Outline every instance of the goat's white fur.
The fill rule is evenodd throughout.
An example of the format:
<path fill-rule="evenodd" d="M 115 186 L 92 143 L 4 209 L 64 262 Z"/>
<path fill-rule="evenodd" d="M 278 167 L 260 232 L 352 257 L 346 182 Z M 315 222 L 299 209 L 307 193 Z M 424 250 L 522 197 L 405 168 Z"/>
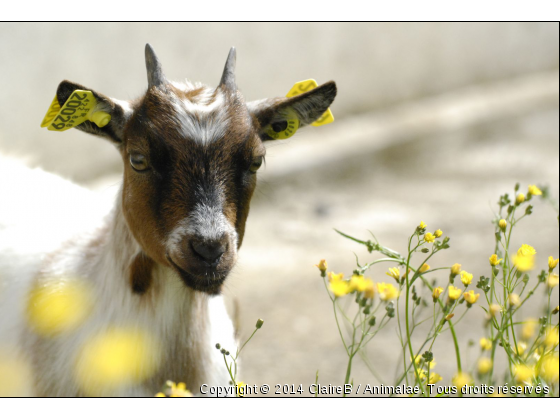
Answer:
<path fill-rule="evenodd" d="M 84 341 L 93 334 L 111 327 L 138 327 L 157 339 L 163 350 L 161 359 L 162 367 L 171 380 L 182 381 L 180 377 L 171 377 L 173 366 L 196 363 L 202 372 L 202 383 L 227 386 L 229 378 L 221 355 L 214 347 L 218 341 L 228 349 L 236 349 L 232 323 L 226 312 L 222 297 L 213 297 L 188 289 L 172 269 L 157 265 L 153 273 L 154 286 L 158 289 L 147 305 L 140 302 L 142 298 L 132 293 L 128 280 L 128 265 L 140 248 L 128 229 L 121 208 L 120 189 L 115 202 L 115 191 L 110 194 L 94 193 L 46 172 L 28 169 L 22 165 L 0 158 L 0 195 L 2 202 L 0 209 L 0 348 L 17 348 L 29 361 L 33 360 L 34 381 L 39 387 L 40 393 L 61 396 L 77 395 L 80 390 L 74 378 L 75 359 Z M 93 290 L 95 307 L 84 323 L 75 331 L 50 340 L 37 337 L 27 325 L 25 310 L 29 291 L 40 272 L 42 277 L 76 276 L 88 282 Z M 108 394 L 125 395 L 153 395 L 163 384 L 149 384 L 113 390 Z M 95 238 L 100 245 L 93 254 L 84 252 Z M 195 346 L 200 346 L 200 358 L 188 357 Z M 40 358 L 32 352 L 41 351 Z"/>

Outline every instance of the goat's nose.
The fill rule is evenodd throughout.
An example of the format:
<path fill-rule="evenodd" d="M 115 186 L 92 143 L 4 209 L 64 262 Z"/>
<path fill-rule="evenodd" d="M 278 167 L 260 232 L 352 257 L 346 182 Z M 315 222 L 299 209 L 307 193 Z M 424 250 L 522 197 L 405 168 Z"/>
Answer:
<path fill-rule="evenodd" d="M 226 250 L 227 242 L 226 240 L 220 240 L 208 241 L 197 239 L 193 239 L 191 242 L 191 246 L 195 254 L 206 263 L 213 266 L 217 265 L 221 257 Z"/>

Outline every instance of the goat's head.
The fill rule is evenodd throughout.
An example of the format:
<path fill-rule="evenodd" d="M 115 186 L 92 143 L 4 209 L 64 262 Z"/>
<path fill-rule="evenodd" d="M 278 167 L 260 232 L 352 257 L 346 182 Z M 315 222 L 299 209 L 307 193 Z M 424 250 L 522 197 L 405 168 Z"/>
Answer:
<path fill-rule="evenodd" d="M 146 45 L 146 60 L 149 87 L 146 94 L 138 100 L 128 102 L 112 99 L 91 90 L 99 103 L 97 109 L 111 114 L 111 123 L 101 128 L 87 121 L 76 127 L 83 131 L 108 138 L 117 145 L 124 162 L 124 177 L 122 195 L 122 209 L 130 230 L 143 250 L 134 264 L 143 269 L 130 269 L 134 291 L 143 292 L 147 286 L 153 262 L 174 268 L 188 287 L 211 294 L 218 293 L 224 280 L 236 261 L 237 251 L 242 242 L 251 199 L 256 183 L 256 173 L 262 163 L 265 153 L 263 142 L 272 139 L 266 132 L 271 127 L 277 128 L 290 118 L 297 118 L 302 126 L 312 123 L 324 113 L 335 98 L 336 84 L 329 82 L 308 92 L 292 98 L 275 98 L 246 103 L 236 86 L 234 71 L 236 57 L 235 48 L 230 51 L 219 86 L 215 90 L 199 84 L 169 82 L 165 77 L 160 63 L 151 47 Z M 57 90 L 58 101 L 62 105 L 75 89 L 92 90 L 68 81 L 62 81 Z"/>

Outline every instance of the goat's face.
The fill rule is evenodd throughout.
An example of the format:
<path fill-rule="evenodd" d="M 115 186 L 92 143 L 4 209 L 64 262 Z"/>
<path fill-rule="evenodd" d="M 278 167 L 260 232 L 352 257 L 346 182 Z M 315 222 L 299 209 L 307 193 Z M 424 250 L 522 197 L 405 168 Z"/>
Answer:
<path fill-rule="evenodd" d="M 245 103 L 237 93 L 203 88 L 184 90 L 169 84 L 165 91 L 152 87 L 138 105 L 125 129 L 122 153 L 125 165 L 123 195 L 123 211 L 134 235 L 148 255 L 163 264 L 169 264 L 177 270 L 186 284 L 195 289 L 209 291 L 217 290 L 235 263 L 238 249 L 242 241 L 251 198 L 256 182 L 256 172 L 263 160 L 265 150 Z"/>
<path fill-rule="evenodd" d="M 122 196 L 122 210 L 132 233 L 142 249 L 141 266 L 150 271 L 154 262 L 173 268 L 189 288 L 213 294 L 218 293 L 223 282 L 235 263 L 238 249 L 242 242 L 251 199 L 256 183 L 256 173 L 263 161 L 265 153 L 263 142 L 271 139 L 266 129 L 295 116 L 303 126 L 320 117 L 334 99 L 337 89 L 332 81 L 298 97 L 270 99 L 247 104 L 237 89 L 234 78 L 235 50 L 230 51 L 219 87 L 213 89 L 197 84 L 177 84 L 166 80 L 153 50 L 147 45 L 146 53 L 149 87 L 144 97 L 130 103 L 110 99 L 95 92 L 100 109 L 111 114 L 111 122 L 101 129 L 88 121 L 77 127 L 84 131 L 108 137 L 117 144 L 124 161 L 124 176 Z M 90 89 L 65 81 L 60 84 L 57 94 L 59 102 L 63 103 L 75 89 Z M 141 273 L 141 288 L 131 279 L 135 291 L 142 292 L 149 283 L 145 281 L 146 273 Z M 132 277 L 138 274 L 131 270 Z"/>

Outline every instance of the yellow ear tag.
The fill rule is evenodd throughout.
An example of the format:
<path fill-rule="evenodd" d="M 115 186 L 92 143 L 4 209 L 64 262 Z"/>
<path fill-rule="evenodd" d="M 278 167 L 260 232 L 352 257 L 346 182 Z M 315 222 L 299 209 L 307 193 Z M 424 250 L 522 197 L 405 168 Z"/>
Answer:
<path fill-rule="evenodd" d="M 285 121 L 287 124 L 286 128 L 278 132 L 275 131 L 273 127 L 269 125 L 266 134 L 275 140 L 281 140 L 286 139 L 294 135 L 299 127 L 299 119 L 289 119 Z"/>
<path fill-rule="evenodd" d="M 41 124 L 41 127 L 47 127 L 51 131 L 64 131 L 77 126 L 87 120 L 91 121 L 99 127 L 104 127 L 110 122 L 111 118 L 110 114 L 102 111 L 95 111 L 97 105 L 97 101 L 91 91 L 79 90 L 75 90 L 61 108 L 56 96 L 52 102 Z"/>
<path fill-rule="evenodd" d="M 318 86 L 317 82 L 313 79 L 306 79 L 308 80 L 301 81 L 297 83 L 291 88 L 286 97 L 291 97 L 296 96 L 311 90 Z M 334 117 L 329 107 L 321 117 L 311 124 L 313 126 L 319 126 L 327 124 L 334 122 Z"/>

